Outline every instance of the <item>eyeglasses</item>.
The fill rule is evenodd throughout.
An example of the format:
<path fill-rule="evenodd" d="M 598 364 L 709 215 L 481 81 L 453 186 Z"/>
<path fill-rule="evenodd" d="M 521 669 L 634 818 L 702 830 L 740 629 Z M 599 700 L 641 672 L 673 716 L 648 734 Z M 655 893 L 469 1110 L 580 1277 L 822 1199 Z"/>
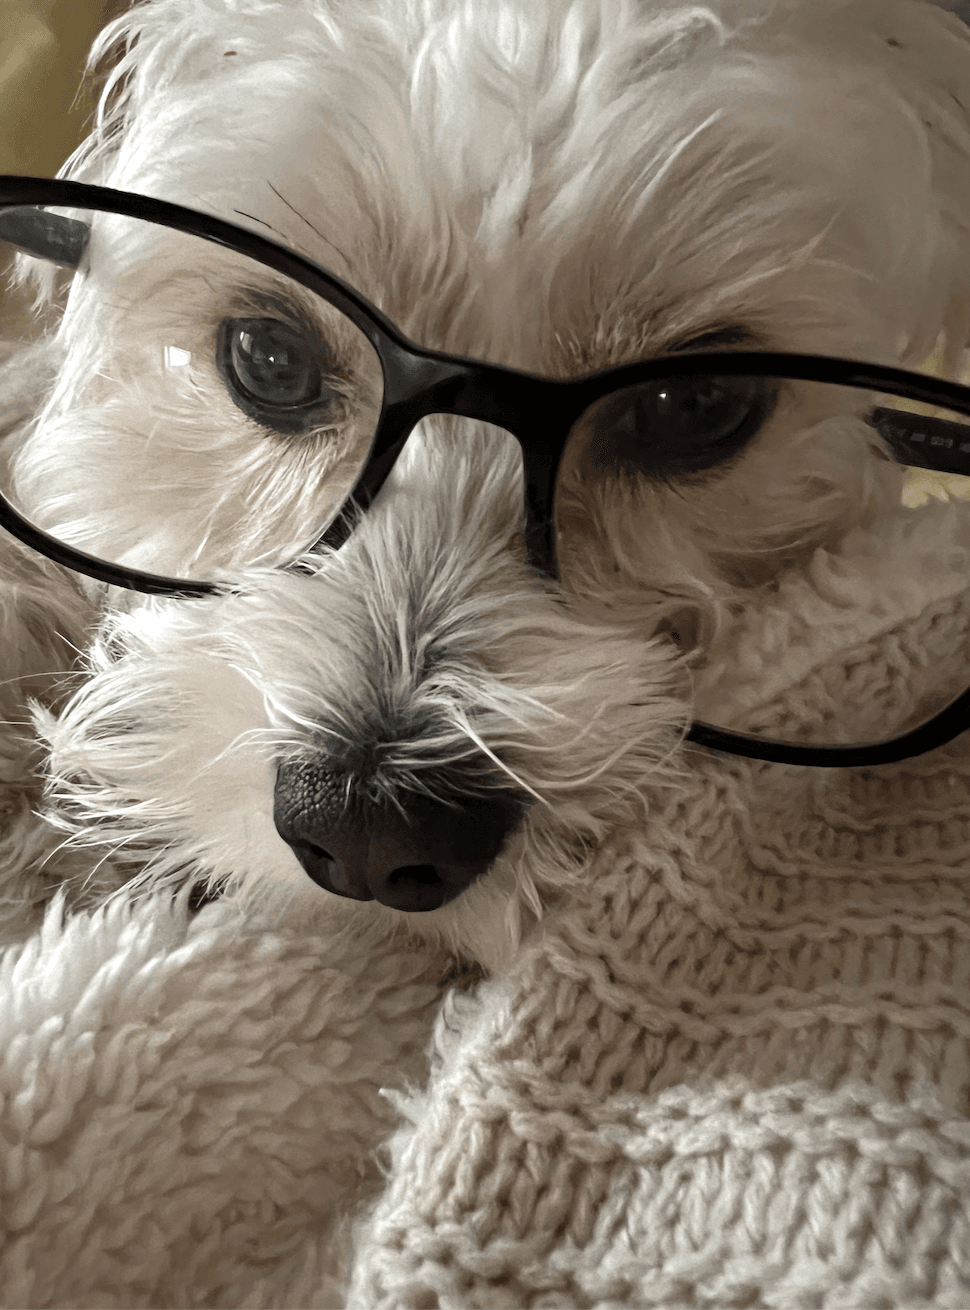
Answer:
<path fill-rule="evenodd" d="M 234 568 L 261 563 L 289 569 L 320 545 L 338 549 L 377 495 L 419 421 L 432 416 L 454 416 L 490 425 L 520 450 L 524 487 L 524 534 L 530 562 L 550 579 L 558 576 L 556 527 L 587 511 L 584 498 L 591 487 L 616 508 L 629 540 L 648 530 L 659 490 L 711 486 L 747 450 L 776 432 L 812 431 L 814 441 L 870 442 L 894 456 L 904 497 L 934 494 L 970 500 L 970 388 L 899 369 L 819 356 L 721 349 L 666 355 L 564 382 L 424 348 L 412 342 L 350 285 L 287 248 L 215 217 L 140 195 L 64 181 L 0 176 L 0 254 L 26 253 L 42 261 L 54 362 L 39 410 L 17 353 L 0 373 L 0 410 L 10 434 L 0 440 L 0 525 L 43 556 L 102 582 L 151 594 L 199 597 L 224 590 Z M 864 682 L 833 688 L 833 738 L 818 742 L 747 705 L 740 724 L 695 721 L 687 739 L 729 753 L 778 762 L 839 766 L 886 763 L 916 755 L 952 739 L 970 725 L 970 688 L 902 733 L 855 729 L 849 711 Z M 712 501 L 713 527 L 746 531 L 759 489 L 730 502 Z M 609 535 L 588 549 L 610 549 Z"/>

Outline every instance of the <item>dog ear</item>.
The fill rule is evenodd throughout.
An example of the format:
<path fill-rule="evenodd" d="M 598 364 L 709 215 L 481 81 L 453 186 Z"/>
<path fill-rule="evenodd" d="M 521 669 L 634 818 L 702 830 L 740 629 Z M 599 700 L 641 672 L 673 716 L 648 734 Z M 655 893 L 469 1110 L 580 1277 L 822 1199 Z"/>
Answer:
<path fill-rule="evenodd" d="M 78 268 L 85 254 L 90 235 L 90 226 L 79 220 L 47 212 L 36 207 L 19 207 L 0 211 L 0 239 L 28 254 L 50 262 L 72 268 Z"/>

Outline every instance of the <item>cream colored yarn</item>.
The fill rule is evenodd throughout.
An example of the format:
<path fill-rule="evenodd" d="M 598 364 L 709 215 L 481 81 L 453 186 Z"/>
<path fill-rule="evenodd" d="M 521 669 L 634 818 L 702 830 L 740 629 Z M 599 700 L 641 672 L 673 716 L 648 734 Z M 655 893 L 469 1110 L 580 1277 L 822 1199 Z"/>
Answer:
<path fill-rule="evenodd" d="M 691 748 L 680 792 L 658 788 L 646 829 L 619 833 L 591 860 L 585 891 L 551 913 L 508 975 L 441 1000 L 446 962 L 396 948 L 369 953 L 297 922 L 276 933 L 243 930 L 221 902 L 191 920 L 167 902 L 66 918 L 55 900 L 40 932 L 0 953 L 0 1300 L 2 1310 L 185 1310 L 475 1310 L 479 1307 L 843 1308 L 970 1308 L 970 801 L 970 741 L 967 736 L 925 757 L 864 772 L 762 765 Z M 715 651 L 703 693 L 739 723 L 857 732 L 872 715 L 902 724 L 931 693 L 961 691 L 968 677 L 970 545 L 946 505 L 901 515 L 902 551 L 862 535 L 749 609 L 744 626 Z M 835 697 L 848 672 L 854 700 Z"/>
<path fill-rule="evenodd" d="M 132 1310 L 139 1308 L 341 1305 L 341 1292 L 331 1278 L 328 1246 L 339 1211 L 382 1184 L 371 1150 L 393 1127 L 395 1115 L 376 1087 L 426 1076 L 425 1049 L 441 993 L 441 968 L 423 952 L 389 949 L 379 956 L 305 931 L 242 933 L 226 905 L 213 904 L 192 920 L 166 897 L 130 913 L 124 905 L 62 918 L 61 899 L 53 901 L 41 932 L 0 954 L 0 1307 L 6 1310 Z M 309 1298 L 290 1287 L 308 1252 L 317 1257 Z"/>
<path fill-rule="evenodd" d="M 472 1310 L 479 1307 L 769 1307 L 951 1307 L 970 1307 L 970 742 L 965 737 L 926 756 L 873 770 L 814 770 L 749 762 L 694 749 L 685 793 L 658 806 L 647 832 L 621 834 L 592 862 L 586 895 L 551 917 L 509 978 L 447 1002 L 436 1027 L 434 1071 L 427 1089 L 390 1097 L 407 1121 L 389 1142 L 389 1187 L 357 1230 L 357 1253 L 345 1304 L 355 1310 Z M 739 680 L 737 718 L 839 728 L 829 696 L 844 676 L 901 724 L 929 683 L 961 690 L 970 680 L 968 556 L 954 519 L 935 505 L 901 521 L 910 542 L 910 573 L 891 567 L 876 542 L 859 537 L 840 561 L 819 555 L 812 574 L 750 616 L 750 627 L 782 625 L 804 658 L 800 682 L 760 708 L 739 705 L 773 662 Z M 921 610 L 913 601 L 932 580 L 937 600 Z M 859 724 L 873 711 L 861 698 L 848 708 Z M 814 663 L 826 638 L 830 644 L 826 665 Z"/>

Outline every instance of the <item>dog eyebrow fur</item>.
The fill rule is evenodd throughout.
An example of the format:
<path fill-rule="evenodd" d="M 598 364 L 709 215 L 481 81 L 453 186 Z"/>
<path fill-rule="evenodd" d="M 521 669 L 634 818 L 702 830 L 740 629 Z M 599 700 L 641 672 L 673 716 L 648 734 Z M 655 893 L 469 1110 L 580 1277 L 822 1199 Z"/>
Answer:
<path fill-rule="evenodd" d="M 671 354 L 713 349 L 722 347 L 737 349 L 760 349 L 764 344 L 755 333 L 739 325 L 730 325 L 707 330 L 670 344 L 663 353 Z"/>

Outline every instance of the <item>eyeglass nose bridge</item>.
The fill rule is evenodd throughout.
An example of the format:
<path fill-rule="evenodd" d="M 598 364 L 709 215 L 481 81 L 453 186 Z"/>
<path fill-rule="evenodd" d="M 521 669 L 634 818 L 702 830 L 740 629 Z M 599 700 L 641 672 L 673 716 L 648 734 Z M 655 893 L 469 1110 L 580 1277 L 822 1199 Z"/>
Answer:
<path fill-rule="evenodd" d="M 374 500 L 418 422 L 439 413 L 484 422 L 509 432 L 518 443 L 522 454 L 525 496 L 523 529 L 528 560 L 532 567 L 554 580 L 558 578 L 553 517 L 556 477 L 571 427 L 581 409 L 572 384 L 538 377 L 495 365 L 428 352 L 417 355 L 396 342 L 383 342 L 381 351 L 385 390 L 382 413 L 371 456 L 351 499 L 359 514 Z M 334 548 L 344 543 L 353 527 L 348 516 L 342 513 L 323 537 L 324 544 Z"/>

